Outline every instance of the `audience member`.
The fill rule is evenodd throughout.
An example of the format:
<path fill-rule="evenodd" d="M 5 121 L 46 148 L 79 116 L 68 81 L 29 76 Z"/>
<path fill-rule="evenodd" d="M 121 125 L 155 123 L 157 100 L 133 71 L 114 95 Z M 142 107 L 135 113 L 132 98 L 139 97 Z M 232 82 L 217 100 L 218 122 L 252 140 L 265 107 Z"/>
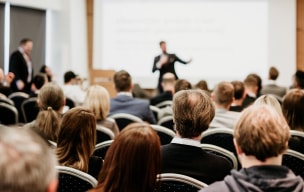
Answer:
<path fill-rule="evenodd" d="M 253 105 L 267 105 L 271 107 L 277 111 L 280 115 L 283 115 L 281 105 L 275 96 L 271 95 L 264 95 L 260 96 L 257 100 L 256 99 Z"/>
<path fill-rule="evenodd" d="M 73 72 L 71 71 L 67 71 L 64 75 L 64 85 L 63 87 L 64 95 L 68 98 L 72 99 L 76 104 L 78 106 L 83 104 L 86 94 L 86 93 L 81 87 L 81 81 L 80 81 L 78 76 Z"/>
<path fill-rule="evenodd" d="M 30 97 L 37 97 L 40 90 L 42 86 L 46 84 L 48 82 L 47 77 L 46 75 L 42 73 L 39 73 L 35 75 L 32 82 L 31 91 L 32 91 L 30 95 Z"/>
<path fill-rule="evenodd" d="M 192 84 L 188 81 L 184 79 L 181 79 L 177 80 L 174 87 L 175 93 L 177 93 L 179 91 L 183 90 L 187 90 L 192 89 Z"/>
<path fill-rule="evenodd" d="M 33 43 L 31 39 L 27 38 L 25 38 L 20 41 L 20 45 L 17 50 L 12 53 L 10 57 L 9 64 L 9 72 L 13 72 L 15 76 L 13 81 L 11 85 L 11 87 L 14 92 L 18 91 L 22 91 L 28 93 L 30 93 L 31 86 L 31 82 L 33 77 L 33 67 L 31 57 L 30 55 L 33 47 Z"/>
<path fill-rule="evenodd" d="M 239 116 L 239 112 L 229 111 L 231 105 L 234 100 L 234 88 L 232 84 L 228 82 L 220 82 L 215 88 L 211 95 L 212 98 L 215 104 L 215 115 L 211 123 L 210 124 L 210 128 L 229 128 L 233 129 L 234 126 L 236 121 Z"/>
<path fill-rule="evenodd" d="M 203 80 L 200 80 L 195 86 L 195 88 L 200 89 L 204 91 L 206 92 L 204 93 L 208 93 L 209 96 L 211 96 L 210 91 L 208 87 L 207 81 Z"/>
<path fill-rule="evenodd" d="M 116 136 L 118 135 L 119 131 L 119 129 L 114 119 L 108 118 L 107 117 L 109 113 L 110 109 L 110 97 L 108 91 L 103 87 L 98 85 L 94 85 L 89 87 L 86 97 L 84 101 L 84 106 L 91 110 L 94 114 L 97 121 L 97 125 L 100 125 L 110 129 L 114 134 Z"/>
<path fill-rule="evenodd" d="M 38 100 L 37 100 L 40 111 L 37 117 L 34 121 L 30 123 L 25 125 L 25 126 L 33 129 L 36 131 L 46 139 L 55 142 L 57 141 L 58 132 L 59 130 L 61 113 L 65 104 L 65 98 L 62 90 L 60 86 L 54 83 L 46 83 L 41 89 L 38 95 Z"/>
<path fill-rule="evenodd" d="M 118 113 L 126 113 L 134 115 L 149 123 L 154 124 L 156 123 L 155 117 L 150 109 L 150 105 L 148 101 L 142 99 L 134 98 L 133 99 L 132 92 L 132 80 L 130 75 L 127 71 L 123 70 L 119 71 L 114 74 L 114 79 L 115 87 L 118 93 L 116 97 L 111 99 L 110 102 L 110 115 L 112 115 Z"/>
<path fill-rule="evenodd" d="M 259 95 L 260 84 L 261 82 L 260 78 L 257 78 L 257 75 L 253 74 L 250 74 L 245 78 L 244 83 L 245 88 L 246 96 L 243 102 L 242 107 L 245 108 L 252 104 L 254 104 L 253 103 Z"/>
<path fill-rule="evenodd" d="M 234 89 L 234 99 L 229 109 L 230 111 L 241 112 L 243 110 L 243 106 L 242 105 L 244 100 L 246 96 L 245 87 L 244 88 L 244 83 L 240 81 L 232 81 L 231 84 L 233 85 Z"/>
<path fill-rule="evenodd" d="M 177 173 L 186 175 L 197 179 L 208 184 L 213 183 L 211 182 L 222 180 L 227 175 L 228 175 L 232 167 L 228 160 L 210 153 L 208 153 L 200 148 L 201 133 L 208 129 L 209 125 L 215 114 L 215 109 L 209 96 L 200 90 L 182 90 L 175 94 L 173 100 L 173 114 L 177 136 L 172 140 L 170 144 L 162 146 L 162 173 Z"/>
<path fill-rule="evenodd" d="M 60 165 L 71 167 L 87 173 L 97 178 L 100 171 L 103 163 L 102 159 L 93 155 L 94 150 L 96 142 L 96 120 L 94 114 L 89 110 L 85 108 L 80 107 L 76 107 L 66 112 L 63 117 L 61 125 L 59 130 L 57 144 L 57 154 L 58 160 Z"/>
<path fill-rule="evenodd" d="M 56 192 L 58 183 L 55 167 L 57 163 L 56 157 L 44 141 L 36 134 L 30 130 L 26 130 L 18 128 L 9 127 L 0 127 L 0 154 L 1 158 L 0 163 L 0 173 L 1 177 L 0 184 L 0 192 L 29 192 L 33 191 L 38 192 Z"/>
<path fill-rule="evenodd" d="M 298 70 L 297 70 L 294 76 L 293 88 L 304 89 L 304 71 Z"/>
<path fill-rule="evenodd" d="M 14 78 L 14 74 L 11 72 L 10 72 L 6 75 L 4 75 L 4 72 L 2 68 L 0 66 L 0 93 L 1 93 L 6 96 L 8 97 L 12 92 L 11 85 L 12 82 Z"/>
<path fill-rule="evenodd" d="M 44 65 L 40 68 L 40 73 L 43 73 L 47 75 L 48 82 L 50 82 L 54 81 L 54 79 L 53 74 L 51 70 L 48 66 Z"/>
<path fill-rule="evenodd" d="M 296 192 L 304 191 L 304 182 L 300 176 L 295 176 L 293 172 L 284 166 L 281 166 L 282 162 L 282 157 L 287 148 L 290 134 L 288 125 L 282 116 L 277 113 L 274 109 L 268 106 L 252 106 L 244 110 L 234 130 L 234 143 L 240 161 L 242 165 L 242 169 L 240 171 L 232 170 L 229 176 L 225 177 L 224 181 L 214 183 L 208 187 L 201 190 L 201 192 L 215 191 L 228 192 L 255 191 L 298 191 Z"/>
<path fill-rule="evenodd" d="M 272 94 L 277 96 L 281 98 L 286 94 L 286 88 L 281 86 L 278 86 L 276 83 L 276 79 L 278 78 L 279 74 L 279 73 L 278 69 L 272 66 L 269 70 L 268 77 L 269 83 L 263 86 L 262 91 L 261 89 L 261 94 L 263 95 L 268 94 Z"/>
<path fill-rule="evenodd" d="M 174 87 L 176 80 L 175 75 L 172 73 L 165 73 L 162 78 L 161 87 L 162 85 L 163 92 L 158 94 L 158 95 L 152 98 L 151 97 L 150 104 L 155 106 L 156 105 L 164 101 L 172 100 L 173 95 L 175 91 L 174 88 Z"/>
<path fill-rule="evenodd" d="M 105 158 L 103 167 L 99 177 L 99 185 L 92 191 L 99 192 L 119 191 L 146 192 L 154 192 L 156 187 L 156 176 L 160 173 L 161 165 L 160 141 L 157 134 L 148 124 L 142 123 L 135 123 L 129 125 L 124 129 L 121 132 L 115 139 L 109 149 Z"/>

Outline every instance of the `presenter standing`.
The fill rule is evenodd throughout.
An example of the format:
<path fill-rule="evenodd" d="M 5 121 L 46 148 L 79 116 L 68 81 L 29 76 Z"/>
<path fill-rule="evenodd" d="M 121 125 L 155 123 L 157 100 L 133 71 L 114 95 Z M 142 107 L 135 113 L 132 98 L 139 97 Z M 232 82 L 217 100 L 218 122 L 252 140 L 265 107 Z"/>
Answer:
<path fill-rule="evenodd" d="M 174 74 L 177 80 L 178 78 L 178 77 L 176 73 L 174 65 L 176 61 L 181 63 L 183 64 L 187 64 L 191 62 L 193 60 L 191 59 L 188 61 L 184 61 L 182 60 L 174 54 L 171 54 L 167 53 L 166 47 L 166 43 L 165 41 L 161 41 L 160 43 L 160 47 L 162 51 L 162 54 L 159 55 L 154 58 L 154 62 L 152 71 L 153 73 L 157 70 L 161 71 L 160 72 L 158 82 L 158 90 L 160 94 L 161 92 L 162 94 L 163 90 L 161 85 L 163 73 L 164 74 L 169 72 Z"/>

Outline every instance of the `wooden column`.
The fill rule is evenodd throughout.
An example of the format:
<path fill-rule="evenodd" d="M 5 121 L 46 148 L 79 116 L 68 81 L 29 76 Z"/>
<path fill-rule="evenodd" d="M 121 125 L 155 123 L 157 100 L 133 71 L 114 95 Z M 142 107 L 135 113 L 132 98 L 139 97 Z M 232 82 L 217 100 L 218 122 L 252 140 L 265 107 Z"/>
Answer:
<path fill-rule="evenodd" d="M 87 39 L 88 63 L 88 70 L 90 74 L 93 67 L 93 9 L 94 7 L 93 0 L 86 0 L 86 7 L 87 25 Z"/>
<path fill-rule="evenodd" d="M 296 49 L 297 65 L 297 69 L 300 70 L 304 70 L 304 1 L 302 0 L 297 0 L 297 4 L 296 22 L 297 27 L 296 30 L 297 32 L 296 37 L 297 51 Z"/>

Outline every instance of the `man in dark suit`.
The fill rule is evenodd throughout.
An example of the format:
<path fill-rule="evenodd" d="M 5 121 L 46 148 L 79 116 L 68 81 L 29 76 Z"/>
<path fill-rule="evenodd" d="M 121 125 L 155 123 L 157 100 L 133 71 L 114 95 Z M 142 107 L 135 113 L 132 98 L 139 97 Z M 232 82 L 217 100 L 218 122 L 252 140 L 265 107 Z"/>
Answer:
<path fill-rule="evenodd" d="M 33 70 L 31 58 L 30 54 L 32 50 L 33 47 L 33 43 L 31 39 L 25 38 L 20 41 L 20 45 L 18 49 L 19 50 L 17 50 L 11 54 L 9 64 L 9 72 L 10 72 L 14 73 L 15 77 L 11 85 L 13 91 L 22 91 L 28 93 L 30 93 L 31 89 L 31 83 L 33 76 Z"/>
<path fill-rule="evenodd" d="M 136 98 L 133 98 L 132 94 L 132 90 L 133 86 L 130 74 L 126 71 L 122 70 L 115 73 L 114 78 L 115 87 L 118 93 L 116 97 L 111 99 L 110 104 L 110 115 L 112 115 L 118 113 L 126 113 L 137 116 L 143 120 L 148 122 L 152 124 L 156 124 L 156 121 L 152 111 L 151 111 L 149 102 L 150 101 Z"/>
<path fill-rule="evenodd" d="M 165 41 L 161 41 L 160 43 L 160 47 L 162 51 L 162 54 L 157 56 L 154 58 L 154 62 L 152 70 L 153 74 L 156 70 L 159 70 L 160 74 L 159 73 L 158 88 L 159 92 L 162 93 L 163 91 L 161 84 L 163 75 L 168 72 L 172 73 L 174 74 L 176 79 L 178 79 L 178 77 L 176 73 L 175 68 L 174 66 L 175 62 L 179 62 L 183 64 L 187 64 L 191 62 L 192 61 L 191 59 L 188 61 L 184 61 L 182 60 L 174 54 L 171 54 L 167 53 L 166 43 Z"/>
<path fill-rule="evenodd" d="M 270 67 L 268 76 L 269 82 L 270 80 L 269 84 L 263 86 L 261 93 L 262 95 L 267 94 L 271 94 L 275 95 L 280 98 L 283 98 L 286 93 L 287 89 L 285 87 L 279 86 L 275 82 L 279 75 L 279 73 L 278 69 L 274 67 Z"/>
<path fill-rule="evenodd" d="M 208 129 L 209 125 L 215 114 L 215 109 L 209 96 L 201 90 L 182 90 L 175 94 L 173 100 L 173 113 L 177 136 L 172 140 L 170 144 L 162 146 L 162 173 L 174 173 L 183 174 L 192 177 L 208 184 L 221 180 L 230 173 L 232 166 L 229 161 L 219 156 L 206 152 L 200 148 L 201 143 L 200 142 L 202 132 Z"/>

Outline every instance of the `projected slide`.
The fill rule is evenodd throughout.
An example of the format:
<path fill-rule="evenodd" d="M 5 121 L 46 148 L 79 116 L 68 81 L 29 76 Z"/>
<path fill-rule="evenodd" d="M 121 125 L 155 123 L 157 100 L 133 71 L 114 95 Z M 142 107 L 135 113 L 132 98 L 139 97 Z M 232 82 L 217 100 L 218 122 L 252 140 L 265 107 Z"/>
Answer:
<path fill-rule="evenodd" d="M 194 59 L 190 65 L 176 63 L 175 67 L 179 77 L 188 79 L 193 83 L 201 79 L 205 79 L 210 83 L 216 83 L 221 80 L 243 80 L 246 75 L 251 72 L 256 72 L 260 74 L 266 74 L 268 66 L 267 49 L 268 43 L 268 25 L 267 0 L 154 0 L 95 0 L 94 5 L 94 49 L 93 68 L 98 69 L 113 69 L 117 70 L 124 69 L 130 72 L 136 82 L 147 88 L 154 88 L 157 84 L 158 73 L 152 73 L 152 68 L 154 57 L 161 53 L 158 43 L 162 40 L 167 42 L 168 53 L 174 53 L 184 60 Z"/>

